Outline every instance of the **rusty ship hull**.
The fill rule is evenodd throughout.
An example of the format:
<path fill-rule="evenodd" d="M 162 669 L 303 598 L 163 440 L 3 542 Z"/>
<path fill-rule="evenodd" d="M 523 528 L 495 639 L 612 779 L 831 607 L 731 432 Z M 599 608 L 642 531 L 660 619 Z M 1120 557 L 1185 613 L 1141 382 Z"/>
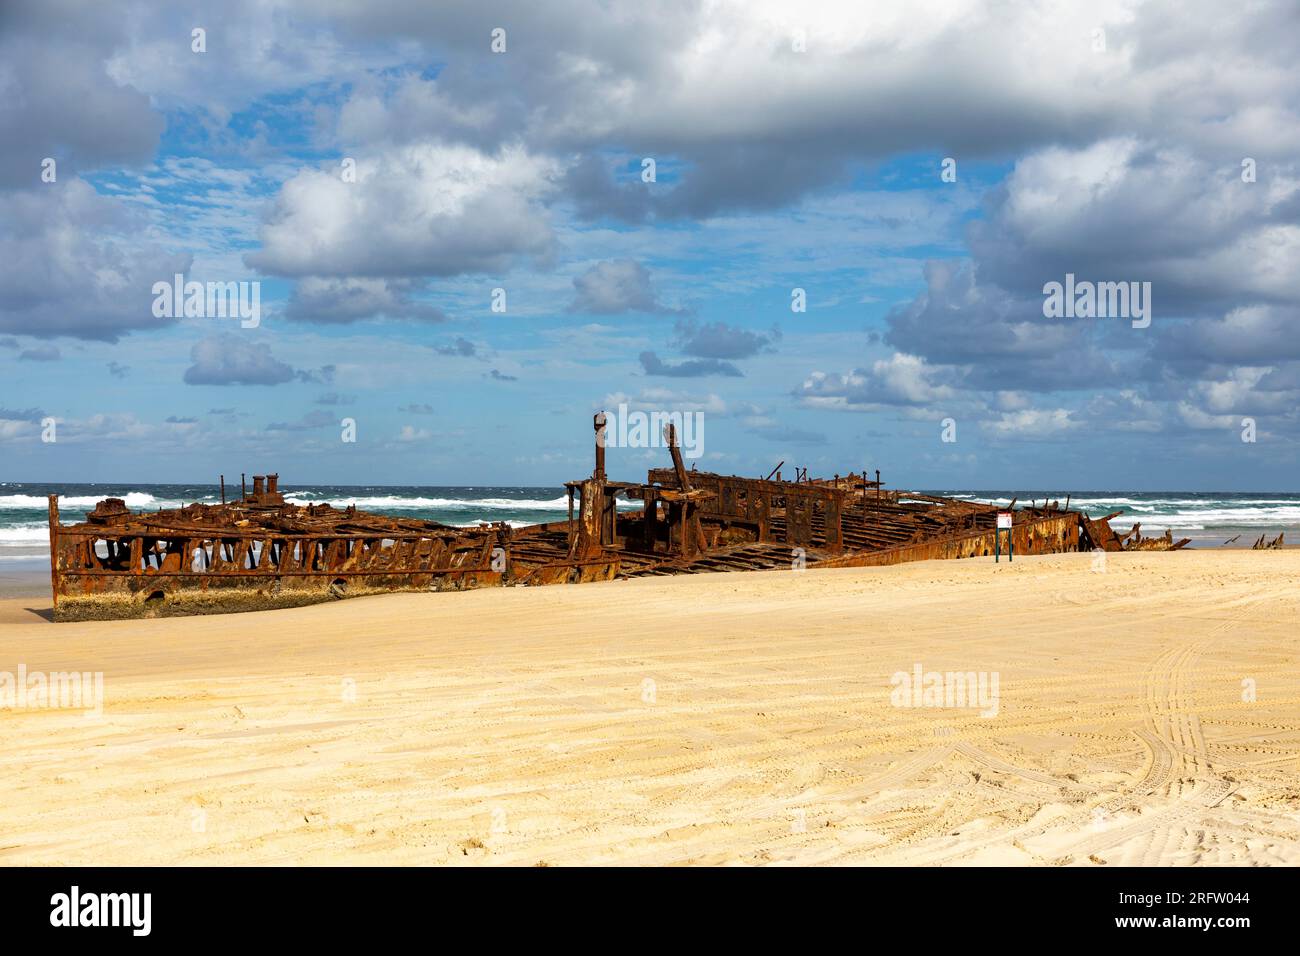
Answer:
<path fill-rule="evenodd" d="M 117 498 L 103 501 L 79 524 L 60 524 L 57 496 L 49 496 L 51 571 L 55 620 L 105 619 L 216 613 L 288 607 L 375 593 L 577 583 L 654 575 L 736 570 L 854 567 L 991 555 L 999 548 L 995 506 L 892 490 L 864 473 L 826 479 L 747 478 L 686 470 L 670 427 L 666 438 L 673 467 L 650 470 L 644 483 L 610 481 L 605 474 L 604 421 L 597 415 L 595 467 L 591 477 L 566 483 L 569 517 L 563 521 L 514 528 L 498 523 L 465 528 L 318 505 L 285 503 L 275 475 L 255 476 L 252 491 L 231 502 L 133 514 Z M 1002 533 L 1000 547 L 1021 555 L 1127 547 L 1106 518 L 1092 519 L 1066 503 L 1013 509 L 1013 526 Z M 619 500 L 642 503 L 640 509 L 619 508 Z"/>

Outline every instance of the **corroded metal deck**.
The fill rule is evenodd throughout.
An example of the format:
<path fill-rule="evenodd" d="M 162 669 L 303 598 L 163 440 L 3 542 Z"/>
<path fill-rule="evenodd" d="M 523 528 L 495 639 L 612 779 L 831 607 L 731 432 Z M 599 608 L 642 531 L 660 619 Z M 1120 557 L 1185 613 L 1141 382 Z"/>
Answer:
<path fill-rule="evenodd" d="M 284 502 L 276 475 L 255 476 L 252 491 L 231 502 L 133 514 L 117 499 L 102 500 L 81 524 L 60 524 L 57 495 L 49 498 L 52 589 L 57 620 L 199 614 L 295 606 L 343 597 L 384 592 L 573 583 L 640 576 L 715 571 L 866 566 L 992 554 L 995 547 L 997 507 L 886 489 L 865 473 L 797 481 L 720 475 L 686 470 L 670 425 L 666 435 L 672 468 L 652 469 L 643 483 L 609 481 L 605 473 L 604 417 L 596 416 L 596 464 L 591 477 L 567 483 L 568 520 L 512 529 L 501 522 L 460 529 L 431 521 L 397 518 L 323 504 L 303 506 Z M 1101 520 L 1046 502 L 1040 507 L 1014 509 L 1011 533 L 1016 555 L 1095 549 L 1122 550 L 1131 535 L 1135 547 L 1152 547 L 1135 529 L 1122 539 Z M 618 499 L 642 502 L 638 510 L 619 509 Z"/>

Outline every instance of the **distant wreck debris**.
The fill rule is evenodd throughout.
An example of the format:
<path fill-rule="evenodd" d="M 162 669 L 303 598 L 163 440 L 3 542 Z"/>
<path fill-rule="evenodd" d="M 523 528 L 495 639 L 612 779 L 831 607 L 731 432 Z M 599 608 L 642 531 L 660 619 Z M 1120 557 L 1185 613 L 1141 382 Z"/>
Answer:
<path fill-rule="evenodd" d="M 1190 543 L 1191 539 L 1185 538 L 1174 541 L 1171 530 L 1166 530 L 1165 535 L 1155 538 L 1143 538 L 1140 529 L 1140 523 L 1135 523 L 1127 534 L 1121 535 L 1110 528 L 1109 522 L 1124 512 L 1115 511 L 1099 519 L 1091 519 L 1082 513 L 1078 519 L 1097 549 L 1110 552 L 1129 551 L 1159 551 L 1180 550 Z"/>
<path fill-rule="evenodd" d="M 1252 546 L 1252 550 L 1267 550 L 1280 549 L 1284 547 L 1284 532 L 1279 534 L 1276 538 L 1270 541 L 1266 539 L 1266 535 L 1262 534 L 1258 540 Z"/>
<path fill-rule="evenodd" d="M 710 571 L 850 567 L 993 555 L 998 511 L 1012 510 L 1015 555 L 1077 551 L 1172 550 L 1188 541 L 1141 537 L 1138 525 L 1121 538 L 1108 525 L 1118 512 L 1096 520 L 1053 501 L 1016 509 L 884 488 L 879 471 L 814 480 L 796 468 L 797 481 L 782 481 L 779 465 L 766 479 L 687 471 L 671 424 L 665 432 L 672 467 L 650 470 L 645 483 L 611 481 L 605 473 L 604 415 L 595 416 L 595 465 L 591 477 L 566 483 L 569 519 L 516 528 L 497 522 L 461 529 L 426 520 L 396 518 L 323 504 L 286 504 L 275 474 L 256 476 L 238 500 L 221 505 L 193 505 L 133 515 L 120 498 L 103 499 L 80 524 L 60 525 L 57 495 L 48 497 L 55 620 L 103 619 L 215 613 L 297 606 L 338 598 L 395 591 L 453 590 L 508 585 L 543 585 Z M 642 502 L 639 510 L 618 510 L 619 498 Z"/>

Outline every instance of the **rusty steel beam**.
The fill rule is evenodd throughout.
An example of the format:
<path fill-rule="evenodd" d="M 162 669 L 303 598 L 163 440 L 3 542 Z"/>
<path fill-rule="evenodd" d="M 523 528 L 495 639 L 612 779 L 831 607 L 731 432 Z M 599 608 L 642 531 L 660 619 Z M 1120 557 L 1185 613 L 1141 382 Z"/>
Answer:
<path fill-rule="evenodd" d="M 242 473 L 240 499 L 216 505 L 197 504 L 134 515 L 120 499 L 103 499 L 80 524 L 61 525 L 57 495 L 49 498 L 51 577 L 56 619 L 149 616 L 284 607 L 364 593 L 586 582 L 633 576 L 790 567 L 797 548 L 812 568 L 864 566 L 934 558 L 963 558 L 993 552 L 996 511 L 1013 510 L 1015 551 L 1024 555 L 1090 547 L 1175 550 L 1188 542 L 1143 538 L 1137 526 L 1122 540 L 1108 525 L 1118 513 L 1095 519 L 1052 501 L 1040 509 L 1007 508 L 882 488 L 879 470 L 818 479 L 797 468 L 795 481 L 782 481 L 779 464 L 766 479 L 687 471 L 671 425 L 666 432 L 671 467 L 651 469 L 644 483 L 610 481 L 606 474 L 605 415 L 594 415 L 595 453 L 591 477 L 566 483 L 568 519 L 513 529 L 500 522 L 467 529 L 319 504 L 302 506 L 285 503 L 275 473 L 254 475 L 251 492 Z M 640 513 L 618 513 L 618 495 L 644 502 Z"/>

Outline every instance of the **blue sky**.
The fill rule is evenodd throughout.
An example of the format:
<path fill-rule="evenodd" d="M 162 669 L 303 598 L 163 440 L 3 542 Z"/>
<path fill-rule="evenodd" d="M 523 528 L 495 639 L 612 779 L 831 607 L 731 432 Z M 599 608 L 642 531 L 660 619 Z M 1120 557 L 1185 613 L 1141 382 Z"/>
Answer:
<path fill-rule="evenodd" d="M 1172 28 L 1168 3 L 1116 2 L 1087 9 L 964 1 L 900 6 L 674 3 L 652 10 L 571 1 L 541 13 L 528 5 L 127 3 L 121 16 L 71 4 L 15 4 L 0 20 L 0 331 L 0 481 L 191 481 L 278 469 L 288 483 L 553 484 L 590 471 L 591 413 L 606 407 L 703 413 L 705 469 L 763 475 L 782 459 L 820 474 L 879 467 L 891 485 L 954 488 L 1297 490 L 1300 204 L 1294 9 L 1277 3 L 1183 15 Z M 1152 323 L 1044 317 L 1042 286 L 1069 273 L 1087 281 L 1151 283 Z M 179 270 L 191 281 L 260 282 L 262 320 L 154 317 L 151 288 Z M 611 449 L 610 472 L 629 479 L 665 462 L 662 449 Z M 807 311 L 791 311 L 794 288 L 806 291 Z M 492 311 L 493 289 L 505 289 L 506 312 Z M 642 181 L 644 158 L 655 159 L 656 182 Z M 490 49 L 496 28 L 507 31 L 505 52 Z M 356 442 L 341 441 L 343 420 L 355 421 Z M 55 181 L 41 180 L 46 157 L 57 161 Z M 50 417 L 58 440 L 40 440 Z"/>

